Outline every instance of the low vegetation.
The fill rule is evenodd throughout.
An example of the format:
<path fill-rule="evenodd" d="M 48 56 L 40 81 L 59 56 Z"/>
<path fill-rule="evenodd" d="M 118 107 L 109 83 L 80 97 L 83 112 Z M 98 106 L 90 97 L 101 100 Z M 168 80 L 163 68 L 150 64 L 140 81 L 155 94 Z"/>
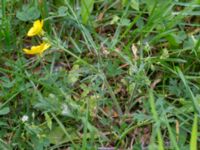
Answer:
<path fill-rule="evenodd" d="M 80 150 L 112 150 L 116 149 L 129 150 L 165 150 L 198 150 L 200 146 L 199 126 L 200 106 L 200 0 L 195 0 L 0 0 L 0 149 L 31 150 L 56 150 L 61 149 Z"/>

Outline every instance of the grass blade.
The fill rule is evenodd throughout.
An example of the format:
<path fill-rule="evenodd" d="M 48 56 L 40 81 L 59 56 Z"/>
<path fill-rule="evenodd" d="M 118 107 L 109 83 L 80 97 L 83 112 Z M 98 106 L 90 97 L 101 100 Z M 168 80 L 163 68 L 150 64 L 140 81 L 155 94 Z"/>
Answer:
<path fill-rule="evenodd" d="M 177 68 L 178 74 L 180 77 L 186 89 L 190 96 L 190 97 L 192 100 L 194 108 L 196 111 L 197 112 L 200 114 L 200 108 L 196 98 L 194 97 L 193 93 L 188 85 L 186 80 L 183 74 L 179 68 Z"/>
<path fill-rule="evenodd" d="M 63 124 L 62 123 L 57 117 L 54 113 L 51 113 L 52 116 L 56 121 L 63 131 L 68 139 L 70 139 L 71 142 L 74 147 L 77 147 L 73 140 L 70 138 L 70 135 L 66 130 Z"/>
<path fill-rule="evenodd" d="M 158 115 L 156 111 L 156 109 L 153 93 L 151 89 L 149 93 L 149 98 L 151 110 L 151 112 L 156 123 L 157 122 L 158 123 L 159 122 Z M 160 129 L 160 126 L 157 133 L 158 143 L 159 150 L 164 150 L 163 141 Z"/>
<path fill-rule="evenodd" d="M 198 116 L 195 112 L 194 116 L 194 120 L 193 123 L 191 136 L 190 143 L 190 150 L 197 150 L 197 142 L 198 134 L 197 136 L 198 132 Z"/>
<path fill-rule="evenodd" d="M 81 10 L 82 20 L 85 25 L 87 23 L 91 12 L 93 8 L 94 2 L 94 0 L 81 0 Z"/>

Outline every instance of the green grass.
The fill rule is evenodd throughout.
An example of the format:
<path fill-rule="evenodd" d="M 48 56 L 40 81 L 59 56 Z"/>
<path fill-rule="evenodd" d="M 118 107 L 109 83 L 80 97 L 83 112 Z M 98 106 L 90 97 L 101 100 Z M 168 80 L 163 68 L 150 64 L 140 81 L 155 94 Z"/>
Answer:
<path fill-rule="evenodd" d="M 199 124 L 200 110 L 200 33 L 200 18 L 199 14 L 200 6 L 199 0 L 107 0 L 34 0 L 0 0 L 0 149 L 40 150 L 71 149 L 93 150 L 109 148 L 133 150 L 137 149 L 196 150 L 200 148 Z M 23 48 L 28 48 L 41 42 L 43 40 L 48 40 L 52 46 L 40 56 L 35 55 L 29 56 L 23 52 Z M 27 37 L 26 34 L 36 19 L 44 19 L 44 37 Z"/>

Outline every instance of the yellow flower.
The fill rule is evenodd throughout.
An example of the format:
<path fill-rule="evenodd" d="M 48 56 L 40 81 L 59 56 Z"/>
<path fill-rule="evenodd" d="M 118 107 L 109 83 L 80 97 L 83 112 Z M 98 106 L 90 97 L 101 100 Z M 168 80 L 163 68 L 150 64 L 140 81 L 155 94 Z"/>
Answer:
<path fill-rule="evenodd" d="M 36 20 L 33 24 L 33 25 L 30 29 L 27 34 L 28 37 L 29 35 L 29 37 L 42 34 L 43 30 L 42 31 L 43 24 L 43 20 Z"/>
<path fill-rule="evenodd" d="M 37 54 L 41 55 L 41 54 L 52 45 L 48 44 L 50 43 L 45 42 L 41 43 L 41 44 L 36 46 L 32 46 L 30 50 L 25 48 L 22 50 L 27 54 L 32 55 Z"/>

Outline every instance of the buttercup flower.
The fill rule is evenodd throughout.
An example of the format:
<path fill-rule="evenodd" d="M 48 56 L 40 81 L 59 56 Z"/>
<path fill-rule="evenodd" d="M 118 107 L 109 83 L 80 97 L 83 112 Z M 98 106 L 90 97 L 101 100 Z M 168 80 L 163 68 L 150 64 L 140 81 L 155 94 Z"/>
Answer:
<path fill-rule="evenodd" d="M 27 36 L 32 37 L 30 36 L 41 35 L 43 31 L 43 29 L 42 31 L 43 25 L 43 20 L 36 20 L 33 24 L 33 25 L 30 29 L 27 34 Z"/>
<path fill-rule="evenodd" d="M 27 54 L 32 55 L 37 54 L 41 55 L 41 54 L 52 45 L 48 44 L 50 43 L 45 42 L 41 43 L 41 44 L 36 46 L 32 46 L 30 50 L 25 48 L 22 50 Z"/>

